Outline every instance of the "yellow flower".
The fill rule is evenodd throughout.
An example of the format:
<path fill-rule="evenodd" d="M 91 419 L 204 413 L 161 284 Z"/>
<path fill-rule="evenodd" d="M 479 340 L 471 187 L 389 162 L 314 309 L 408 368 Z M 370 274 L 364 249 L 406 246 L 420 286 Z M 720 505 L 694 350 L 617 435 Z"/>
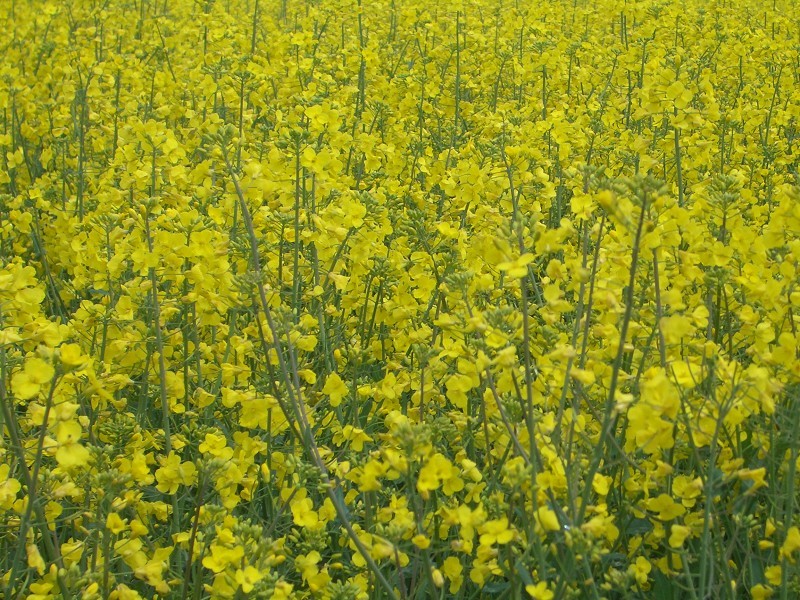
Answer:
<path fill-rule="evenodd" d="M 155 588 L 159 593 L 164 594 L 169 591 L 169 587 L 163 578 L 163 573 L 167 565 L 167 560 L 172 550 L 171 546 L 166 548 L 157 548 L 154 552 L 153 558 L 133 570 L 136 577 L 145 581 L 149 585 Z"/>
<path fill-rule="evenodd" d="M 197 472 L 196 466 L 191 461 L 181 462 L 180 457 L 172 451 L 169 456 L 160 458 L 161 467 L 156 470 L 155 476 L 157 483 L 157 489 L 163 493 L 170 494 L 174 494 L 180 485 L 188 486 L 194 484 L 196 480 Z"/>
<path fill-rule="evenodd" d="M 800 529 L 796 526 L 791 526 L 788 531 L 784 542 L 780 549 L 779 556 L 786 559 L 793 564 L 795 561 L 794 555 L 800 548 Z"/>
<path fill-rule="evenodd" d="M 526 585 L 525 590 L 534 600 L 553 600 L 555 594 L 549 587 L 546 581 L 540 581 L 539 583 Z"/>
<path fill-rule="evenodd" d="M 682 525 L 672 524 L 671 527 L 671 533 L 669 539 L 669 545 L 673 548 L 677 549 L 682 547 L 686 539 L 691 533 L 690 528 Z"/>
<path fill-rule="evenodd" d="M 435 453 L 420 470 L 417 485 L 417 489 L 424 499 L 429 497 L 429 492 L 438 489 L 444 482 L 444 490 L 445 494 L 450 495 L 464 488 L 463 480 L 460 477 L 460 471 L 445 456 L 440 453 Z"/>
<path fill-rule="evenodd" d="M 417 534 L 411 540 L 414 545 L 418 548 L 425 550 L 430 546 L 431 542 L 430 538 L 423 534 Z"/>
<path fill-rule="evenodd" d="M 305 555 L 298 555 L 295 559 L 295 568 L 301 575 L 301 576 L 305 581 L 315 576 L 319 572 L 319 568 L 317 566 L 321 559 L 321 555 L 316 551 L 312 551 Z"/>
<path fill-rule="evenodd" d="M 537 526 L 546 532 L 558 531 L 561 527 L 556 512 L 547 506 L 543 505 L 537 509 L 534 515 L 535 522 Z"/>
<path fill-rule="evenodd" d="M 284 581 L 280 581 L 275 584 L 273 591 L 272 598 L 275 600 L 289 600 L 291 594 L 293 590 L 293 585 L 288 583 Z"/>
<path fill-rule="evenodd" d="M 139 519 L 135 519 L 130 522 L 131 536 L 133 538 L 141 537 L 145 535 L 149 532 L 148 528 Z"/>
<path fill-rule="evenodd" d="M 750 595 L 753 600 L 766 600 L 774 594 L 774 590 L 768 586 L 761 584 L 757 584 L 750 588 Z"/>
<path fill-rule="evenodd" d="M 645 586 L 647 583 L 649 574 L 652 570 L 652 566 L 646 558 L 642 556 L 638 556 L 635 562 L 628 567 L 628 571 L 640 586 Z"/>
<path fill-rule="evenodd" d="M 513 529 L 509 527 L 509 523 L 507 517 L 501 517 L 503 518 L 487 521 L 481 525 L 478 529 L 480 536 L 479 540 L 481 545 L 488 546 L 496 544 L 504 545 L 508 543 L 514 539 L 515 533 Z"/>
<path fill-rule="evenodd" d="M 525 277 L 528 272 L 528 266 L 535 258 L 533 254 L 529 253 L 524 253 L 519 257 L 509 261 L 505 261 L 498 264 L 498 269 L 507 273 L 507 275 L 513 279 L 519 279 Z"/>
<path fill-rule="evenodd" d="M 79 345 L 74 343 L 70 343 L 68 344 L 62 344 L 59 348 L 59 358 L 63 364 L 69 367 L 78 367 L 84 365 L 88 361 L 88 357 L 84 355 Z"/>
<path fill-rule="evenodd" d="M 356 468 L 347 474 L 347 478 L 357 483 L 359 490 L 363 492 L 381 490 L 381 485 L 380 478 L 386 474 L 387 466 L 379 460 L 373 458 L 366 462 L 363 467 Z"/>
<path fill-rule="evenodd" d="M 576 215 L 579 219 L 586 220 L 590 218 L 596 207 L 597 201 L 594 202 L 590 194 L 577 193 L 570 199 L 570 206 L 572 213 Z"/>
<path fill-rule="evenodd" d="M 56 433 L 56 440 L 59 446 L 55 456 L 59 464 L 63 467 L 68 468 L 85 465 L 89 462 L 90 457 L 90 453 L 79 441 L 82 435 L 82 426 L 75 420 L 58 422 Z"/>
<path fill-rule="evenodd" d="M 317 512 L 314 509 L 313 501 L 309 498 L 303 498 L 299 499 L 294 499 L 291 504 L 291 509 L 294 523 L 300 527 L 315 530 L 324 527 L 324 523 L 320 522 Z"/>
<path fill-rule="evenodd" d="M 611 485 L 613 482 L 612 478 L 598 474 L 595 474 L 593 479 L 592 486 L 593 490 L 600 496 L 607 496 L 611 488 Z"/>
<path fill-rule="evenodd" d="M 782 581 L 782 569 L 781 565 L 773 565 L 765 568 L 765 577 L 768 583 L 774 586 L 781 585 Z"/>
<path fill-rule="evenodd" d="M 34 568 L 40 576 L 44 574 L 46 567 L 44 560 L 42 557 L 36 544 L 28 543 L 26 546 L 27 562 L 29 567 Z"/>
<path fill-rule="evenodd" d="M 19 481 L 14 478 L 10 477 L 10 465 L 6 463 L 0 465 L 0 508 L 7 510 L 12 507 L 17 495 L 22 487 Z"/>
<path fill-rule="evenodd" d="M 255 586 L 263 577 L 261 573 L 254 566 L 249 565 L 242 569 L 238 569 L 236 570 L 234 579 L 238 585 L 245 594 L 251 593 Z"/>
<path fill-rule="evenodd" d="M 460 560 L 454 556 L 449 556 L 444 561 L 441 569 L 442 573 L 446 576 L 450 583 L 449 588 L 449 593 L 454 594 L 459 590 L 463 582 L 463 568 Z"/>
<path fill-rule="evenodd" d="M 673 519 L 686 513 L 686 509 L 680 504 L 676 503 L 672 497 L 666 494 L 662 494 L 657 497 L 649 499 L 646 503 L 647 508 L 649 511 L 658 513 L 657 518 L 662 521 L 668 521 Z"/>
<path fill-rule="evenodd" d="M 127 525 L 126 521 L 121 518 L 117 513 L 113 512 L 108 514 L 106 521 L 106 528 L 114 534 L 119 534 L 126 530 Z"/>
<path fill-rule="evenodd" d="M 209 569 L 215 573 L 220 573 L 226 569 L 229 565 L 238 563 L 244 555 L 244 548 L 238 545 L 232 547 L 228 547 L 217 543 L 212 543 L 209 553 L 205 555 L 202 561 L 203 566 Z"/>
<path fill-rule="evenodd" d="M 222 457 L 226 460 L 233 456 L 233 450 L 227 447 L 227 441 L 224 436 L 211 433 L 206 433 L 204 440 L 198 447 L 198 450 L 202 453 L 206 454 L 206 453 L 216 457 Z"/>
<path fill-rule="evenodd" d="M 341 431 L 334 434 L 333 439 L 334 443 L 340 445 L 345 441 L 350 441 L 350 447 L 357 452 L 363 451 L 365 441 L 366 442 L 372 441 L 373 439 L 361 429 L 348 424 Z"/>
<path fill-rule="evenodd" d="M 123 583 L 119 583 L 115 589 L 111 592 L 110 597 L 111 600 L 140 600 L 141 598 L 140 594 Z"/>
<path fill-rule="evenodd" d="M 324 386 L 322 390 L 323 393 L 329 396 L 331 405 L 334 407 L 340 406 L 342 399 L 348 394 L 348 388 L 337 373 L 331 373 L 327 378 Z"/>
<path fill-rule="evenodd" d="M 32 398 L 38 394 L 46 384 L 50 382 L 55 375 L 55 371 L 53 367 L 49 362 L 37 357 L 31 357 L 26 360 L 22 370 L 16 372 L 12 378 L 12 388 L 16 396 L 20 399 L 24 400 Z"/>
<path fill-rule="evenodd" d="M 742 480 L 750 482 L 750 486 L 746 489 L 745 494 L 751 494 L 760 489 L 768 486 L 767 482 L 765 481 L 766 471 L 765 467 L 754 469 L 741 469 L 735 473 Z"/>
<path fill-rule="evenodd" d="M 66 541 L 62 543 L 60 548 L 65 567 L 69 568 L 72 565 L 77 564 L 82 555 L 85 544 L 83 541 L 77 541 L 70 538 Z"/>

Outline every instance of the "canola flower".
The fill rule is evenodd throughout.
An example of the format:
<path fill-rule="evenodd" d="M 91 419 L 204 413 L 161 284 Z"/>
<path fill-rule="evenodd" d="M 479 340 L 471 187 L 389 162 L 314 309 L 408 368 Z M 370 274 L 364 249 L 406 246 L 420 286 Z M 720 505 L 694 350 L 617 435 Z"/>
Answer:
<path fill-rule="evenodd" d="M 797 472 L 800 465 L 800 180 L 800 7 L 790 0 L 487 2 L 219 0 L 189 1 L 4 0 L 0 96 L 0 596 L 7 598 L 328 598 L 794 598 L 800 591 L 800 517 Z"/>

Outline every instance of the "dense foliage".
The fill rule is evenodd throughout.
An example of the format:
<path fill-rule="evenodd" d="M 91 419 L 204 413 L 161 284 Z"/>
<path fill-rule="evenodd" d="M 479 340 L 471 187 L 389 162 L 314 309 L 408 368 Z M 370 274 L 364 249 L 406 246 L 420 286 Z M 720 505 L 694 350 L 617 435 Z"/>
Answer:
<path fill-rule="evenodd" d="M 792 0 L 580 0 L 428 2 L 329 0 L 3 0 L 0 82 L 0 590 L 3 598 L 478 598 L 788 598 L 800 595 L 798 477 L 800 462 L 800 187 L 800 5 Z"/>

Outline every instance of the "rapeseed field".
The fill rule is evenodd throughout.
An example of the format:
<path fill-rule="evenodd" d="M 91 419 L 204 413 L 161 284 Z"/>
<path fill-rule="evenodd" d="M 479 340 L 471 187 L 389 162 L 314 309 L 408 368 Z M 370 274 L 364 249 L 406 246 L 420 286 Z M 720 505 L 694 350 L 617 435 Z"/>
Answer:
<path fill-rule="evenodd" d="M 0 399 L 0 597 L 9 599 L 478 599 L 787 599 L 800 597 L 800 9 L 795 0 L 374 0 L 1 0 L 0 5 Z"/>

